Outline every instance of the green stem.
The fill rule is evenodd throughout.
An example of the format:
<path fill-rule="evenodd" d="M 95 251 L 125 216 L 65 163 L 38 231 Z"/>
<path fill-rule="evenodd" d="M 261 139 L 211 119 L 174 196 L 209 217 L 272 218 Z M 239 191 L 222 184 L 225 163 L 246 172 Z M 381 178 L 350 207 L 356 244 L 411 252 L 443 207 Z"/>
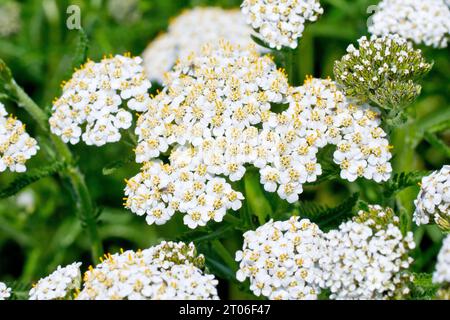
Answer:
<path fill-rule="evenodd" d="M 256 171 L 249 170 L 244 176 L 245 194 L 246 199 L 252 212 L 251 213 L 258 217 L 258 221 L 260 225 L 266 224 L 266 217 L 272 217 L 273 213 L 272 208 L 270 204 L 266 198 L 263 191 L 259 180 L 259 176 Z"/>
<path fill-rule="evenodd" d="M 63 160 L 69 164 L 68 168 L 60 174 L 69 179 L 75 191 L 77 205 L 87 231 L 91 246 L 92 259 L 95 263 L 103 252 L 101 240 L 98 233 L 95 207 L 85 182 L 84 176 L 76 165 L 69 147 L 58 137 L 51 133 L 48 123 L 48 116 L 27 94 L 12 78 L 10 85 L 11 94 L 17 99 L 17 103 L 29 113 L 37 123 L 41 129 L 52 141 L 56 151 L 56 156 L 59 160 Z"/>

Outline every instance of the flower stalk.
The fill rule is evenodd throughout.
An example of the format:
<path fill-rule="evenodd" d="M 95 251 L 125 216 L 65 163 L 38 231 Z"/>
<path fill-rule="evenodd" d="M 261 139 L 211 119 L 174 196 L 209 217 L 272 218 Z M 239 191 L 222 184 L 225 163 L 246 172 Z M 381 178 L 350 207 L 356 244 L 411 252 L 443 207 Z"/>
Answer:
<path fill-rule="evenodd" d="M 79 169 L 75 164 L 75 161 L 69 148 L 61 139 L 50 132 L 47 115 L 28 95 L 16 82 L 11 76 L 10 82 L 5 85 L 5 87 L 20 106 L 24 108 L 37 123 L 44 134 L 51 139 L 55 149 L 57 158 L 66 162 L 68 166 L 61 174 L 63 177 L 68 178 L 75 192 L 76 197 L 75 201 L 86 228 L 91 246 L 91 254 L 94 262 L 103 254 L 102 243 L 98 233 L 95 209 L 93 202 L 88 189 L 86 185 L 84 177 Z"/>

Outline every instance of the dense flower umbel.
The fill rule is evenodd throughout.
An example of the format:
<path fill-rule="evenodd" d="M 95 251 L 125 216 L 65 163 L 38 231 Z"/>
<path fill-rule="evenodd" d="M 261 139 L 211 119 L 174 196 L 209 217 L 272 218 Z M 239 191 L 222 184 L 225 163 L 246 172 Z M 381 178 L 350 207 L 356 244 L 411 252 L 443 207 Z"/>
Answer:
<path fill-rule="evenodd" d="M 433 172 L 431 175 L 427 176 L 422 179 L 420 192 L 415 202 L 416 209 L 413 218 L 417 225 L 426 224 L 430 223 L 430 220 L 434 222 L 444 229 L 450 230 L 450 165 L 445 165 L 441 170 Z"/>
<path fill-rule="evenodd" d="M 297 217 L 293 217 L 286 221 L 270 221 L 254 231 L 249 231 L 244 234 L 244 243 L 242 251 L 236 251 L 236 260 L 241 262 L 236 276 L 239 281 L 244 281 L 246 277 L 250 279 L 250 288 L 254 294 L 258 296 L 262 295 L 272 299 L 316 299 L 320 292 L 321 272 L 318 266 L 318 262 L 323 252 L 322 233 L 316 224 L 312 223 L 308 220 Z"/>
<path fill-rule="evenodd" d="M 151 85 L 144 72 L 141 58 L 117 55 L 115 57 L 105 58 L 99 63 L 88 62 L 75 72 L 70 80 L 64 84 L 62 96 L 54 102 L 52 115 L 49 121 L 53 133 L 61 137 L 64 142 L 75 144 L 79 142 L 80 138 L 88 145 L 102 146 L 107 143 L 119 141 L 121 137 L 120 129 L 128 129 L 132 123 L 132 114 L 124 108 L 125 104 L 130 110 L 141 111 L 146 110 L 149 99 L 148 90 Z"/>
<path fill-rule="evenodd" d="M 420 50 L 415 50 L 410 43 L 397 35 L 390 35 L 381 37 L 373 36 L 369 39 L 364 36 L 358 40 L 358 49 L 351 45 L 346 49 L 348 53 L 339 61 L 335 63 L 334 72 L 336 80 L 343 88 L 346 95 L 362 101 L 370 101 L 387 110 L 398 109 L 414 101 L 421 91 L 421 86 L 415 82 L 429 72 L 432 66 L 425 61 Z"/>
<path fill-rule="evenodd" d="M 39 148 L 35 139 L 31 138 L 25 130 L 25 125 L 14 117 L 7 113 L 2 103 L 0 103 L 0 173 L 8 169 L 17 172 L 23 172 L 27 170 L 25 165 L 26 161 L 36 154 Z"/>
<path fill-rule="evenodd" d="M 323 11 L 318 0 L 244 0 L 241 6 L 242 11 L 247 18 L 247 22 L 258 31 L 259 37 L 273 48 L 281 49 L 283 47 L 287 47 L 296 48 L 298 39 L 302 36 L 306 23 L 316 21 Z"/>
<path fill-rule="evenodd" d="M 354 182 L 359 176 L 379 182 L 387 180 L 390 176 L 392 169 L 389 161 L 391 157 L 390 148 L 385 132 L 380 128 L 380 115 L 378 110 L 367 105 L 359 106 L 346 98 L 333 81 L 308 78 L 303 86 L 292 89 L 287 99 L 289 104 L 288 109 L 280 114 L 271 114 L 263 124 L 263 129 L 260 135 L 259 142 L 260 153 L 265 155 L 257 158 L 254 164 L 261 169 L 261 181 L 266 191 L 273 192 L 278 188 L 278 193 L 280 197 L 290 202 L 298 201 L 298 196 L 302 191 L 302 185 L 307 182 L 314 182 L 322 172 L 317 156 L 318 150 L 329 144 L 337 145 L 337 149 L 334 153 L 334 162 L 340 165 L 342 178 Z"/>
<path fill-rule="evenodd" d="M 417 44 L 423 44 L 430 46 L 441 48 L 447 47 L 449 32 L 450 34 L 450 10 L 447 4 L 442 0 L 382 0 L 378 6 L 376 12 L 372 18 L 372 25 L 369 26 L 369 32 L 376 35 L 398 34 L 404 38 L 413 41 Z"/>
<path fill-rule="evenodd" d="M 167 33 L 161 35 L 151 42 L 143 54 L 143 57 L 147 75 L 150 80 L 164 83 L 164 74 L 170 70 L 175 64 L 178 59 L 185 60 L 191 53 L 198 53 L 204 44 L 210 43 L 214 44 L 219 39 L 223 39 L 235 45 L 247 46 L 252 43 L 251 35 L 253 31 L 251 27 L 246 24 L 245 18 L 239 10 L 228 10 L 213 7 L 195 8 L 191 10 L 187 10 L 173 20 L 171 22 Z M 263 51 L 262 47 L 257 51 Z"/>
<path fill-rule="evenodd" d="M 10 298 L 11 294 L 11 288 L 8 288 L 7 285 L 2 282 L 0 282 L 0 301 L 3 300 L 8 300 Z"/>
<path fill-rule="evenodd" d="M 177 64 L 174 71 L 168 74 L 166 88 L 151 100 L 148 111 L 139 117 L 136 129 L 138 144 L 136 148 L 136 161 L 140 163 L 149 161 L 170 150 L 170 166 L 162 166 L 158 163 L 145 165 L 142 173 L 129 181 L 126 188 L 127 199 L 126 206 L 138 214 L 148 213 L 147 223 L 164 223 L 176 211 L 187 213 L 184 222 L 192 228 L 204 224 L 209 220 L 221 221 L 226 209 L 240 209 L 241 194 L 233 191 L 225 179 L 217 177 L 222 174 L 232 181 L 241 180 L 246 170 L 244 165 L 257 159 L 258 128 L 256 127 L 270 112 L 271 103 L 282 103 L 288 90 L 287 78 L 282 71 L 278 70 L 270 57 L 260 57 L 253 46 L 242 48 L 221 41 L 218 49 L 210 45 L 204 45 L 201 54 L 193 55 Z"/>
<path fill-rule="evenodd" d="M 436 269 L 433 275 L 433 282 L 442 285 L 438 292 L 438 298 L 446 300 L 450 300 L 450 235 L 446 235 L 448 236 L 444 239 L 442 247 L 438 255 Z"/>
<path fill-rule="evenodd" d="M 81 273 L 80 269 L 81 263 L 74 263 L 65 267 L 58 266 L 58 268 L 51 274 L 47 277 L 39 280 L 38 283 L 33 286 L 29 293 L 29 300 L 61 300 L 73 298 L 74 293 L 79 289 L 81 281 Z"/>
<path fill-rule="evenodd" d="M 384 209 L 379 206 L 370 206 L 368 212 L 361 211 L 352 221 L 342 223 L 338 230 L 333 230 L 325 235 L 326 249 L 320 261 L 320 266 L 323 272 L 323 279 L 322 286 L 331 290 L 330 298 L 335 299 L 387 299 L 409 294 L 407 283 L 413 279 L 406 272 L 412 262 L 412 258 L 408 257 L 408 251 L 415 247 L 412 233 L 403 236 L 399 228 L 399 220 L 391 209 Z"/>
<path fill-rule="evenodd" d="M 84 279 L 84 287 L 76 299 L 85 300 L 108 300 L 112 299 L 133 300 L 150 299 L 154 300 L 171 299 L 189 300 L 198 299 L 218 299 L 216 286 L 218 282 L 213 275 L 206 274 L 203 270 L 203 256 L 198 256 L 193 244 L 164 242 L 159 245 L 142 251 L 127 251 L 120 254 L 106 255 L 102 263 L 86 272 Z"/>
<path fill-rule="evenodd" d="M 177 64 L 174 71 L 167 74 L 167 85 L 159 94 L 151 99 L 148 111 L 139 117 L 136 129 L 138 144 L 135 151 L 138 164 L 151 161 L 163 153 L 170 153 L 169 164 L 157 162 L 144 165 L 142 172 L 127 182 L 125 206 L 139 215 L 147 214 L 147 223 L 164 223 L 177 211 L 186 213 L 184 222 L 192 228 L 205 225 L 209 220 L 221 221 L 227 209 L 239 209 L 242 195 L 232 190 L 223 176 L 234 182 L 243 178 L 247 164 L 259 168 L 262 183 L 266 191 L 275 192 L 291 203 L 297 201 L 304 183 L 316 181 L 322 170 L 316 156 L 319 150 L 329 144 L 337 145 L 338 149 L 334 155 L 334 161 L 342 167 L 342 178 L 352 181 L 362 177 L 380 182 L 388 179 L 391 171 L 389 147 L 385 132 L 380 128 L 379 111 L 366 105 L 358 106 L 346 99 L 331 80 L 308 79 L 302 87 L 290 88 L 283 70 L 278 70 L 269 56 L 260 57 L 253 47 L 239 48 L 222 41 L 217 49 L 209 45 L 204 46 L 201 53 Z M 288 104 L 288 110 L 278 114 L 271 111 L 271 104 Z"/>

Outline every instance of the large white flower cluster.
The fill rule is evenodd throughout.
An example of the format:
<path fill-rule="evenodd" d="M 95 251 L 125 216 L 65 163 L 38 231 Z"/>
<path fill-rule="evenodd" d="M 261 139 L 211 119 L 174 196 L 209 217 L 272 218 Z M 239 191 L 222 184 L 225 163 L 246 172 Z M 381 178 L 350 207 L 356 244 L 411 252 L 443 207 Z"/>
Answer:
<path fill-rule="evenodd" d="M 63 95 L 55 101 L 53 107 L 53 113 L 49 121 L 53 133 L 61 137 L 64 142 L 75 144 L 82 140 L 89 145 L 101 146 L 107 143 L 116 142 L 121 138 L 120 129 L 129 129 L 132 123 L 132 114 L 126 110 L 125 106 L 132 110 L 139 111 L 145 111 L 149 100 L 148 90 L 152 85 L 146 77 L 142 64 L 142 58 L 117 55 L 116 56 L 103 59 L 100 63 L 88 62 L 75 72 L 70 80 L 63 85 Z"/>
<path fill-rule="evenodd" d="M 171 21 L 167 33 L 162 34 L 152 41 L 144 52 L 143 56 L 146 72 L 150 80 L 164 83 L 164 74 L 169 71 L 175 64 L 178 59 L 185 60 L 191 53 L 198 53 L 201 47 L 208 43 L 216 43 L 218 39 L 223 39 L 231 43 L 245 47 L 252 43 L 251 35 L 253 31 L 251 27 L 246 24 L 245 18 L 239 10 L 229 10 L 213 7 L 206 7 L 187 10 Z M 264 48 L 259 47 L 258 51 L 264 51 Z"/>
<path fill-rule="evenodd" d="M 290 202 L 298 201 L 298 194 L 303 192 L 302 185 L 307 182 L 314 182 L 322 172 L 321 167 L 317 160 L 317 154 L 319 150 L 329 144 L 337 145 L 337 149 L 334 153 L 334 162 L 340 165 L 342 178 L 354 182 L 359 176 L 379 182 L 389 179 L 392 169 L 389 162 L 391 158 L 390 147 L 385 133 L 380 126 L 380 114 L 378 110 L 367 105 L 359 106 L 354 104 L 339 91 L 333 81 L 308 78 L 303 86 L 293 89 L 287 99 L 289 105 L 288 109 L 280 114 L 271 114 L 268 120 L 263 123 L 263 129 L 260 135 L 260 146 L 264 150 L 265 158 L 260 157 L 254 165 L 261 168 L 261 181 L 266 191 L 272 192 L 277 191 L 280 197 Z"/>
<path fill-rule="evenodd" d="M 169 154 L 170 167 L 158 162 L 144 166 L 142 172 L 128 181 L 125 191 L 127 196 L 125 206 L 139 215 L 147 214 L 147 223 L 164 223 L 177 211 L 187 214 L 184 221 L 192 228 L 212 220 L 221 221 L 227 209 L 239 209 L 242 195 L 234 191 L 223 177 L 236 182 L 244 176 L 247 165 L 252 165 L 259 169 L 262 183 L 266 191 L 275 192 L 291 203 L 297 201 L 304 183 L 316 181 L 321 172 L 321 166 L 317 162 L 317 152 L 328 144 L 338 145 L 338 149 L 334 155 L 334 161 L 341 166 L 343 178 L 352 181 L 362 177 L 380 182 L 388 179 L 391 172 L 389 147 L 385 132 L 380 127 L 380 115 L 377 109 L 366 106 L 358 106 L 347 100 L 332 81 L 309 78 L 302 87 L 290 88 L 284 70 L 279 70 L 269 56 L 260 57 L 253 47 L 244 48 L 233 46 L 226 42 L 221 42 L 218 49 L 209 45 L 204 46 L 201 53 L 177 64 L 173 72 L 167 74 L 167 83 L 161 92 L 150 100 L 149 109 L 138 118 L 136 130 L 138 144 L 135 150 L 137 163 L 146 163 L 163 154 Z M 277 114 L 271 110 L 273 104 L 288 105 L 287 110 Z M 220 186 L 219 192 L 213 191 L 218 181 Z"/>
<path fill-rule="evenodd" d="M 372 23 L 369 27 L 369 32 L 376 35 L 380 35 L 397 34 L 418 44 L 422 44 L 439 48 L 443 48 L 447 47 L 448 39 L 450 32 L 450 10 L 448 5 L 442 0 L 382 0 L 378 6 L 376 12 L 372 18 Z"/>
<path fill-rule="evenodd" d="M 53 273 L 37 282 L 29 292 L 29 300 L 60 300 L 73 298 L 73 296 L 80 287 L 81 279 L 81 273 L 80 269 L 81 263 L 77 262 L 64 267 L 59 266 Z"/>
<path fill-rule="evenodd" d="M 84 277 L 84 285 L 77 299 L 82 300 L 164 300 L 170 299 L 193 300 L 218 299 L 216 286 L 218 282 L 213 275 L 207 274 L 202 271 L 203 265 L 203 257 L 197 255 L 193 244 L 164 242 L 159 245 L 142 251 L 126 251 L 119 254 L 107 255 L 102 263 L 87 271 Z"/>
<path fill-rule="evenodd" d="M 11 288 L 7 287 L 6 283 L 0 282 L 0 301 L 4 300 L 8 300 L 10 298 L 11 294 Z"/>
<path fill-rule="evenodd" d="M 434 283 L 450 285 L 450 234 L 444 240 L 440 251 L 438 255 L 436 267 L 435 271 L 433 275 L 433 281 Z"/>
<path fill-rule="evenodd" d="M 413 279 L 405 272 L 412 262 L 412 258 L 408 256 L 408 251 L 414 248 L 413 234 L 409 232 L 405 237 L 399 228 L 399 220 L 391 209 L 384 209 L 379 206 L 370 206 L 368 212 L 360 211 L 358 216 L 351 221 L 341 224 L 337 230 L 332 230 L 325 235 L 326 249 L 319 263 L 323 273 L 323 286 L 331 290 L 330 299 L 385 299 L 408 294 L 409 290 L 407 283 Z"/>
<path fill-rule="evenodd" d="M 312 223 L 308 220 L 297 217 L 293 217 L 286 221 L 270 221 L 254 231 L 249 231 L 244 234 L 244 243 L 242 251 L 236 251 L 236 260 L 240 262 L 240 268 L 236 274 L 238 281 L 244 281 L 246 277 L 250 279 L 250 290 L 257 296 L 262 295 L 272 300 L 287 299 L 316 299 L 320 292 L 321 272 L 318 266 L 318 262 L 321 257 L 323 250 L 322 233 L 316 224 Z"/>
<path fill-rule="evenodd" d="M 258 32 L 261 39 L 269 44 L 271 48 L 281 49 L 283 47 L 287 47 L 296 48 L 298 44 L 298 38 L 302 37 L 306 22 L 315 22 L 322 13 L 323 15 L 323 9 L 318 0 L 244 0 L 241 6 L 243 14 L 247 17 L 247 23 L 251 24 Z"/>
<path fill-rule="evenodd" d="M 26 161 L 36 154 L 39 148 L 35 139 L 31 138 L 25 130 L 25 125 L 14 117 L 13 116 L 9 116 L 3 104 L 0 102 L 0 173 L 8 169 L 14 172 L 23 172 L 27 170 L 25 165 Z"/>
<path fill-rule="evenodd" d="M 423 178 L 421 182 L 421 189 L 417 198 L 414 202 L 416 209 L 413 218 L 417 225 L 427 224 L 432 221 L 444 228 L 450 229 L 450 165 L 445 165 L 441 170 L 433 172 L 432 174 Z"/>

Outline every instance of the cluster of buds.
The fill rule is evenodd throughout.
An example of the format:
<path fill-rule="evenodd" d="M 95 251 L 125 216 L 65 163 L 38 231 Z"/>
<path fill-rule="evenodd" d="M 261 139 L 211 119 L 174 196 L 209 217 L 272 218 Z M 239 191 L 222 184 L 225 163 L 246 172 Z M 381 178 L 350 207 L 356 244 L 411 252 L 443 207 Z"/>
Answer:
<path fill-rule="evenodd" d="M 386 111 L 399 114 L 403 107 L 413 102 L 421 92 L 421 86 L 416 82 L 431 70 L 432 65 L 425 61 L 420 50 L 415 50 L 411 43 L 397 35 L 373 36 L 369 39 L 364 36 L 358 40 L 358 48 L 352 45 L 347 48 L 347 54 L 339 61 L 335 63 L 334 72 L 336 80 L 343 88 L 346 95 L 357 99 L 361 101 L 374 103 Z"/>

